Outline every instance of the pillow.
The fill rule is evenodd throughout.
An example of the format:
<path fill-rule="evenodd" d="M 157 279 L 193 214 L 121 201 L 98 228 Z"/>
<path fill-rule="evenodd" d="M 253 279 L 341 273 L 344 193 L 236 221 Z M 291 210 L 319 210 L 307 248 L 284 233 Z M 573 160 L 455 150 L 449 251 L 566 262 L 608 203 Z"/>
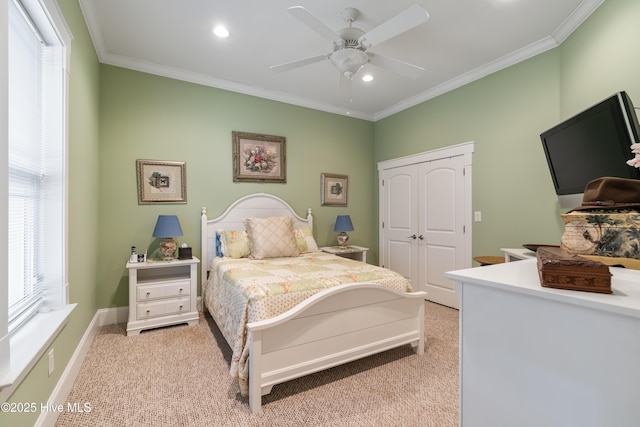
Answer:
<path fill-rule="evenodd" d="M 281 257 L 291 257 L 298 256 L 300 252 L 296 244 L 296 240 L 294 234 L 293 219 L 290 217 L 269 217 L 265 218 L 248 218 L 244 219 L 244 224 L 251 243 L 251 257 L 258 259 Z"/>
<path fill-rule="evenodd" d="M 222 250 L 222 246 L 220 234 L 220 230 L 216 230 L 215 239 L 215 249 L 216 253 L 215 256 L 218 257 L 223 257 L 224 255 Z"/>
<path fill-rule="evenodd" d="M 319 250 L 318 246 L 314 238 L 310 227 L 306 226 L 301 228 L 295 228 L 294 233 L 296 239 L 296 243 L 300 253 L 305 253 L 314 252 Z"/>
<path fill-rule="evenodd" d="M 219 230 L 215 231 L 220 238 L 220 247 L 222 256 L 233 258 L 239 258 L 248 257 L 250 254 L 250 245 L 248 236 L 246 232 L 242 230 Z"/>

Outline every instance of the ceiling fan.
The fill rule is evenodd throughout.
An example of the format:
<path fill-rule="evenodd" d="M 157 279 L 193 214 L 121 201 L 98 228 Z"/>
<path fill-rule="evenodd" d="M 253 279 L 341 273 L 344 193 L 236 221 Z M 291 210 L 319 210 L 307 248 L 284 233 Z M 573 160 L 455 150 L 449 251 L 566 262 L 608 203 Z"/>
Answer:
<path fill-rule="evenodd" d="M 319 55 L 270 67 L 274 71 L 279 72 L 286 71 L 328 59 L 348 81 L 366 64 L 370 63 L 393 71 L 401 75 L 411 78 L 418 78 L 425 69 L 419 66 L 367 51 L 372 47 L 380 44 L 413 28 L 426 22 L 429 18 L 427 11 L 421 5 L 414 5 L 366 33 L 360 29 L 353 27 L 353 22 L 358 18 L 359 10 L 350 7 L 343 10 L 342 17 L 349 26 L 335 32 L 320 21 L 302 6 L 296 6 L 286 9 L 295 17 L 322 36 L 333 42 L 333 51 L 328 54 Z"/>

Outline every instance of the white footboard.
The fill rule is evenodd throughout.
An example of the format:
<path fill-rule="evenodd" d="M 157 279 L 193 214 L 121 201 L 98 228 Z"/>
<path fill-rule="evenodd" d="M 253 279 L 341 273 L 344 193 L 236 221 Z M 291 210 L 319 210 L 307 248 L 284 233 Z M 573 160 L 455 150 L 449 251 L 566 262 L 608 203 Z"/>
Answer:
<path fill-rule="evenodd" d="M 251 341 L 249 375 L 249 403 L 251 412 L 261 412 L 261 396 L 270 392 L 273 385 L 410 343 L 418 355 L 424 354 L 424 301 L 427 296 L 425 292 L 404 293 L 375 284 L 347 284 L 328 289 L 317 294 L 285 313 L 272 319 L 248 324 Z"/>

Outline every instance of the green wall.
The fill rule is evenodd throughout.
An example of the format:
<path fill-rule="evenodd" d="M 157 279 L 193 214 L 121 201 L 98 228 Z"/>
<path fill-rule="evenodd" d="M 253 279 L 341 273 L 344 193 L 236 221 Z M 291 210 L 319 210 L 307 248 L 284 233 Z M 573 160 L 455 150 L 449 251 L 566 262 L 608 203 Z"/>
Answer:
<path fill-rule="evenodd" d="M 350 213 L 356 230 L 350 234 L 352 243 L 376 248 L 372 231 L 375 227 L 371 213 L 374 192 L 370 185 L 374 177 L 372 145 L 373 141 L 373 124 L 367 121 L 336 115 L 110 66 L 103 65 L 101 69 L 100 184 L 99 257 L 97 294 L 99 307 L 115 307 L 128 305 L 128 279 L 125 264 L 128 258 L 130 246 L 136 245 L 139 250 L 157 250 L 159 241 L 151 237 L 158 214 L 177 214 L 185 235 L 177 239 L 179 244 L 186 242 L 192 246 L 195 255 L 200 255 L 200 207 L 207 207 L 210 218 L 218 216 L 236 199 L 249 193 L 264 192 L 275 194 L 290 203 L 299 215 L 305 216 L 308 208 L 312 208 L 315 231 L 319 245 L 335 244 L 334 222 L 337 214 Z M 286 137 L 287 183 L 234 183 L 232 177 L 232 134 L 234 130 Z M 187 204 L 152 205 L 137 205 L 136 159 L 185 161 L 187 174 Z M 349 175 L 348 207 L 320 206 L 321 173 Z"/>
<path fill-rule="evenodd" d="M 562 117 L 570 116 L 584 108 L 621 90 L 627 91 L 636 107 L 640 107 L 640 54 L 637 49 L 640 38 L 640 3 L 636 0 L 607 0 L 560 48 L 561 53 L 560 94 L 560 112 Z"/>
<path fill-rule="evenodd" d="M 199 255 L 199 207 L 207 206 L 211 217 L 220 214 L 235 198 L 254 192 L 269 192 L 288 200 L 301 215 L 310 206 L 316 218 L 315 231 L 320 244 L 334 243 L 332 228 L 336 214 L 349 213 L 354 221 L 353 243 L 371 247 L 373 263 L 377 262 L 377 162 L 468 141 L 475 141 L 473 160 L 473 210 L 483 211 L 483 222 L 473 224 L 473 255 L 499 254 L 499 247 L 558 242 L 564 227 L 539 140 L 539 133 L 565 118 L 619 90 L 626 90 L 640 107 L 640 59 L 633 42 L 640 39 L 640 3 L 635 0 L 607 0 L 562 46 L 380 121 L 372 123 L 104 65 L 99 65 L 76 0 L 58 1 L 74 36 L 70 80 L 69 215 L 70 301 L 79 304 L 64 330 L 55 341 L 56 371 L 48 378 L 46 357 L 37 364 L 9 400 L 17 402 L 46 402 L 97 309 L 128 305 L 125 263 L 131 245 L 154 249 L 157 245 L 151 235 L 158 213 L 177 213 L 186 234 L 178 242 L 189 242 Z M 279 135 L 287 137 L 287 184 L 232 183 L 231 134 L 233 130 Z M 135 159 L 181 160 L 187 163 L 188 203 L 184 205 L 142 206 L 137 204 Z M 349 207 L 320 207 L 320 173 L 349 174 Z M 31 426 L 39 414 L 0 414 L 0 425 Z"/>
<path fill-rule="evenodd" d="M 99 82 L 99 64 L 76 0 L 59 0 L 59 4 L 74 38 L 72 43 L 70 69 L 69 106 L 69 145 L 68 150 L 69 192 L 69 266 L 70 302 L 78 304 L 70 317 L 69 322 L 51 345 L 55 352 L 55 370 L 51 377 L 48 376 L 47 348 L 45 354 L 9 398 L 9 402 L 36 403 L 39 410 L 41 403 L 46 403 L 98 308 L 96 297 L 96 272 L 98 261 L 98 172 Z M 9 414 L 0 412 L 0 426 L 33 426 L 40 413 Z"/>
<path fill-rule="evenodd" d="M 640 59 L 635 41 L 640 40 L 640 2 L 633 0 L 608 0 L 559 47 L 375 123 L 375 162 L 469 141 L 475 141 L 473 160 L 473 211 L 482 211 L 482 222 L 473 222 L 473 255 L 501 255 L 501 247 L 519 247 L 527 243 L 558 244 L 564 228 L 560 215 L 563 211 L 559 207 L 539 137 L 540 133 L 568 117 L 620 90 L 626 90 L 640 107 Z"/>

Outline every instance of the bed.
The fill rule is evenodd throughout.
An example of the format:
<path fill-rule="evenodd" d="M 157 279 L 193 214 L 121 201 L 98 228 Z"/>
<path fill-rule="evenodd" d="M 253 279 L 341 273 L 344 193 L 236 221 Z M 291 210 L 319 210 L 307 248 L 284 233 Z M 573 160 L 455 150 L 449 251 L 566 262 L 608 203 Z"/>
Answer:
<path fill-rule="evenodd" d="M 233 351 L 230 372 L 239 382 L 242 394 L 248 396 L 250 411 L 256 413 L 261 412 L 262 396 L 269 393 L 274 385 L 409 343 L 418 355 L 424 354 L 424 308 L 425 292 L 413 292 L 405 278 L 389 270 L 319 251 L 310 232 L 313 228 L 313 217 L 309 208 L 306 218 L 298 216 L 284 200 L 270 194 L 258 193 L 239 198 L 219 217 L 208 220 L 206 208 L 202 208 L 201 222 L 202 292 L 203 307 L 208 310 Z M 291 225 L 295 231 L 295 243 L 300 253 L 290 256 L 270 256 L 262 252 L 258 231 L 264 222 L 272 220 Z M 250 240 L 251 256 L 247 256 L 246 239 Z M 239 285 L 231 285 L 235 278 L 240 278 Z M 280 240 L 289 241 L 288 234 Z"/>

